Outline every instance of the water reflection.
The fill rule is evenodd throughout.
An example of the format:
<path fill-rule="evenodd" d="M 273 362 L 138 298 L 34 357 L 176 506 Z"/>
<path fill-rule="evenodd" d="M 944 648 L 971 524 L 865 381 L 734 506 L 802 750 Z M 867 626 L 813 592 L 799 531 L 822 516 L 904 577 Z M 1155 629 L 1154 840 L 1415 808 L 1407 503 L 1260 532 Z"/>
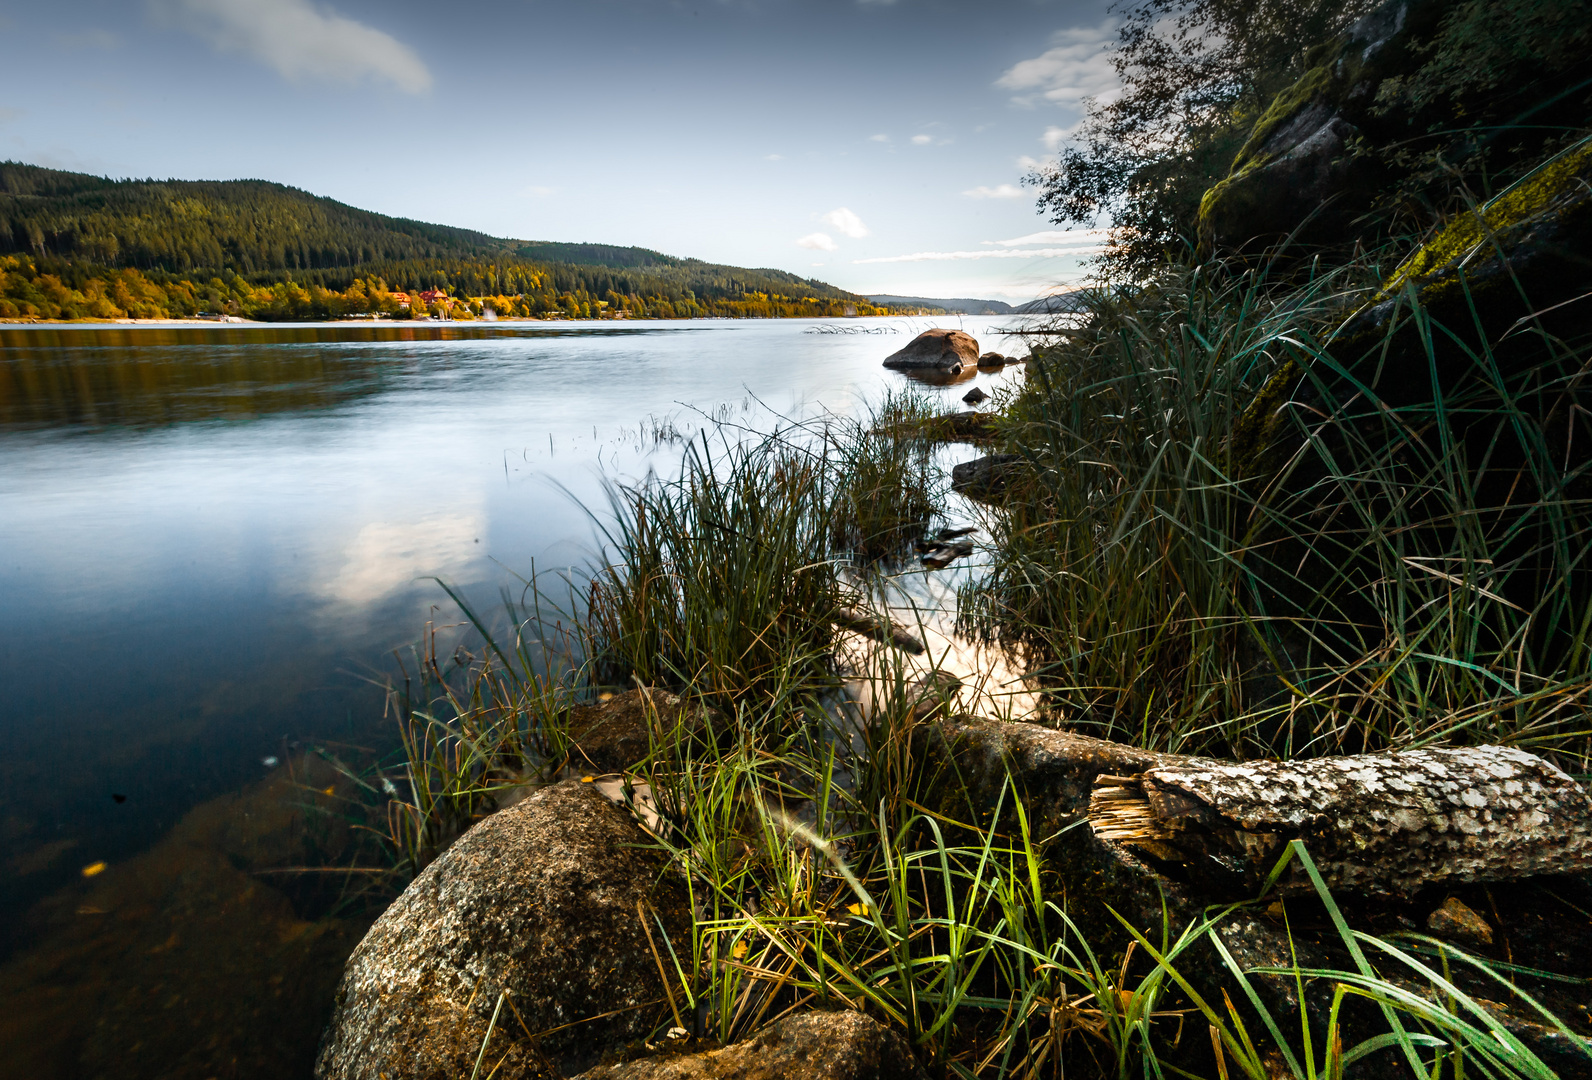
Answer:
<path fill-rule="evenodd" d="M 904 369 L 899 372 L 908 379 L 923 386 L 942 387 L 957 385 L 971 381 L 979 375 L 980 369 L 974 366 L 965 365 L 955 371 L 927 368 Z"/>
<path fill-rule="evenodd" d="M 487 522 L 483 512 L 469 513 L 456 511 L 423 515 L 407 521 L 380 520 L 366 523 L 339 554 L 339 563 L 331 573 L 310 580 L 309 591 L 346 614 L 350 608 L 362 611 L 413 588 L 415 581 L 430 576 L 453 582 L 465 574 L 478 556 L 481 535 L 486 531 Z"/>
<path fill-rule="evenodd" d="M 0 328 L 0 429 L 73 425 L 152 426 L 199 420 L 242 420 L 278 412 L 333 407 L 378 392 L 406 368 L 400 361 L 416 362 L 417 355 L 391 346 L 415 343 L 465 343 L 512 339 L 623 338 L 660 331 L 622 327 L 582 329 L 515 326 L 393 326 L 376 324 L 291 327 Z"/>

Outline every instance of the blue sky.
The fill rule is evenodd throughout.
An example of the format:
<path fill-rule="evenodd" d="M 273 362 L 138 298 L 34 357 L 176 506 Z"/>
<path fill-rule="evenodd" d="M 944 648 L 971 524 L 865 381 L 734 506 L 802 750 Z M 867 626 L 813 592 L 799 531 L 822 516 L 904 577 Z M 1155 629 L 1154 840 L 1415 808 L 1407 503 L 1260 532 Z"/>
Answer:
<path fill-rule="evenodd" d="M 634 244 L 725 263 L 783 268 L 857 291 L 1025 299 L 1076 280 L 1093 235 L 1061 232 L 1035 213 L 1034 192 L 1018 182 L 1080 116 L 1083 97 L 1109 93 L 1115 83 L 1103 50 L 1113 37 L 1107 4 L 1090 0 L 747 0 L 590 0 L 582 4 L 516 0 L 461 0 L 448 4 L 361 0 L 54 0 L 50 5 L 0 0 L 0 157 L 114 176 L 276 180 L 372 210 L 522 238 Z"/>

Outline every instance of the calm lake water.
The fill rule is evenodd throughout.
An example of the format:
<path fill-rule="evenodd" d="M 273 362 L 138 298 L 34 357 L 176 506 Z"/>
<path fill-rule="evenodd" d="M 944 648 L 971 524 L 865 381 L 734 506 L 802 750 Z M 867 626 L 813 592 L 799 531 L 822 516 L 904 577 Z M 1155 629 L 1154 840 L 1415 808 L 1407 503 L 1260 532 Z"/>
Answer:
<path fill-rule="evenodd" d="M 576 500 L 601 505 L 603 475 L 624 479 L 671 468 L 677 451 L 658 434 L 704 428 L 711 416 L 766 429 L 781 415 L 854 414 L 904 381 L 879 364 L 929 321 L 849 320 L 845 335 L 805 321 L 257 327 L 0 327 L 0 657 L 11 674 L 0 717 L 0 1056 L 12 1076 L 284 1076 L 305 1074 L 335 971 L 365 924 L 327 915 L 315 892 L 260 869 L 302 859 L 306 842 L 333 854 L 347 837 L 305 835 L 306 808 L 342 797 L 306 746 L 334 747 L 349 755 L 389 753 L 396 739 L 378 682 L 397 670 L 390 653 L 417 640 L 427 620 L 458 621 L 435 576 L 487 604 L 518 574 L 583 564 L 597 552 L 594 525 Z M 961 319 L 987 350 L 1026 352 L 994 334 L 1001 319 Z M 956 407 L 966 390 L 1019 377 L 1013 369 L 930 391 Z"/>

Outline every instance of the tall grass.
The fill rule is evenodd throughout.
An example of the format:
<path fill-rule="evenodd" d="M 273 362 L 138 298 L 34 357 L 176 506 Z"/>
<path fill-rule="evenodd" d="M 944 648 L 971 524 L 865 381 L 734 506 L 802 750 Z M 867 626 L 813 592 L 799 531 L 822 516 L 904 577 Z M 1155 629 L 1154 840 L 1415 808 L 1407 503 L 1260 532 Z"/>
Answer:
<path fill-rule="evenodd" d="M 590 576 L 584 626 L 587 647 L 602 680 L 685 687 L 732 714 L 743 704 L 813 699 L 836 685 L 830 654 L 834 610 L 857 601 L 841 570 L 890 555 L 921 534 L 939 506 L 926 444 L 872 435 L 872 423 L 829 417 L 755 438 L 726 427 L 699 437 L 687 447 L 677 477 L 610 489 L 610 513 L 603 525 L 606 557 Z M 913 408 L 909 400 L 893 399 L 883 407 L 891 414 Z"/>
<path fill-rule="evenodd" d="M 1582 355 L 1562 346 L 1529 371 L 1507 373 L 1483 336 L 1438 326 L 1409 298 L 1374 340 L 1345 340 L 1338 331 L 1375 285 L 1369 265 L 1350 265 L 1302 282 L 1271 283 L 1260 273 L 1207 266 L 1170 270 L 1145 289 L 1094 295 L 1088 317 L 1048 349 L 1009 409 L 1004 438 L 1033 468 L 1026 489 L 990 520 L 998 553 L 990 576 L 962 590 L 963 625 L 1028 649 L 1042 668 L 1058 720 L 1141 746 L 1242 757 L 1318 755 L 1449 740 L 1500 741 L 1585 754 L 1592 636 L 1587 603 L 1588 502 L 1571 495 L 1581 467 L 1552 455 L 1538 398 Z M 1471 371 L 1448 381 L 1452 395 L 1400 400 L 1378 395 L 1367 372 L 1418 333 L 1417 374 L 1460 349 Z"/>
<path fill-rule="evenodd" d="M 479 656 L 458 643 L 451 657 L 438 656 L 437 629 L 430 624 L 403 671 L 402 686 L 389 687 L 388 709 L 396 715 L 403 747 L 402 791 L 389 776 L 382 779 L 388 795 L 385 839 L 407 876 L 416 873 L 474 822 L 499 808 L 501 798 L 552 775 L 567 757 L 569 709 L 585 691 L 586 673 L 570 631 L 559 625 L 546 626 L 535 603 L 529 611 L 505 598 L 512 638 L 494 632 L 459 594 L 444 585 L 481 642 Z"/>
<path fill-rule="evenodd" d="M 464 616 L 452 655 L 439 654 L 438 629 L 430 625 L 388 697 L 404 743 L 401 775 L 384 777 L 389 791 L 384 839 L 406 874 L 417 872 L 459 834 L 521 788 L 554 775 L 567 758 L 571 708 L 601 692 L 636 685 L 675 687 L 735 717 L 747 709 L 801 721 L 837 692 L 839 681 L 830 648 L 836 607 L 864 604 L 848 571 L 904 550 L 938 511 L 941 484 L 931 472 L 928 443 L 871 435 L 878 419 L 925 414 L 923 399 L 909 394 L 888 397 L 867 421 L 828 416 L 759 436 L 725 423 L 685 443 L 677 475 L 609 489 L 608 514 L 594 516 L 606 541 L 601 557 L 583 576 L 561 580 L 570 596 L 548 596 L 533 573 L 520 599 L 505 595 L 501 619 L 485 620 L 457 591 L 442 585 Z"/>

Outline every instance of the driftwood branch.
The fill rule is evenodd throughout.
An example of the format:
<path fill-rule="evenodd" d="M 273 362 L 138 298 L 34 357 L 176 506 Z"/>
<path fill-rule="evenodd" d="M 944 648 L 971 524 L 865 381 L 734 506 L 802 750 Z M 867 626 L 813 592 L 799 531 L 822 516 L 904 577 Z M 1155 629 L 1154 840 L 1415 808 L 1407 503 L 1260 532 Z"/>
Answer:
<path fill-rule="evenodd" d="M 851 608 L 841 607 L 831 613 L 830 620 L 835 625 L 892 646 L 914 655 L 922 655 L 925 651 L 925 645 L 906 629 L 892 620 L 878 617 L 870 613 Z"/>
<path fill-rule="evenodd" d="M 1257 891 L 1290 841 L 1302 839 L 1330 888 L 1401 896 L 1428 884 L 1500 880 L 1592 870 L 1592 798 L 1566 774 L 1540 757 L 1513 748 L 1490 746 L 1284 762 L 1219 763 L 1193 759 L 1128 775 L 1096 776 L 1088 816 L 1097 838 L 1131 844 L 1161 862 L 1182 864 L 1193 879 L 1229 890 Z M 1308 891 L 1312 886 L 1296 864 L 1278 882 L 1284 892 Z"/>

